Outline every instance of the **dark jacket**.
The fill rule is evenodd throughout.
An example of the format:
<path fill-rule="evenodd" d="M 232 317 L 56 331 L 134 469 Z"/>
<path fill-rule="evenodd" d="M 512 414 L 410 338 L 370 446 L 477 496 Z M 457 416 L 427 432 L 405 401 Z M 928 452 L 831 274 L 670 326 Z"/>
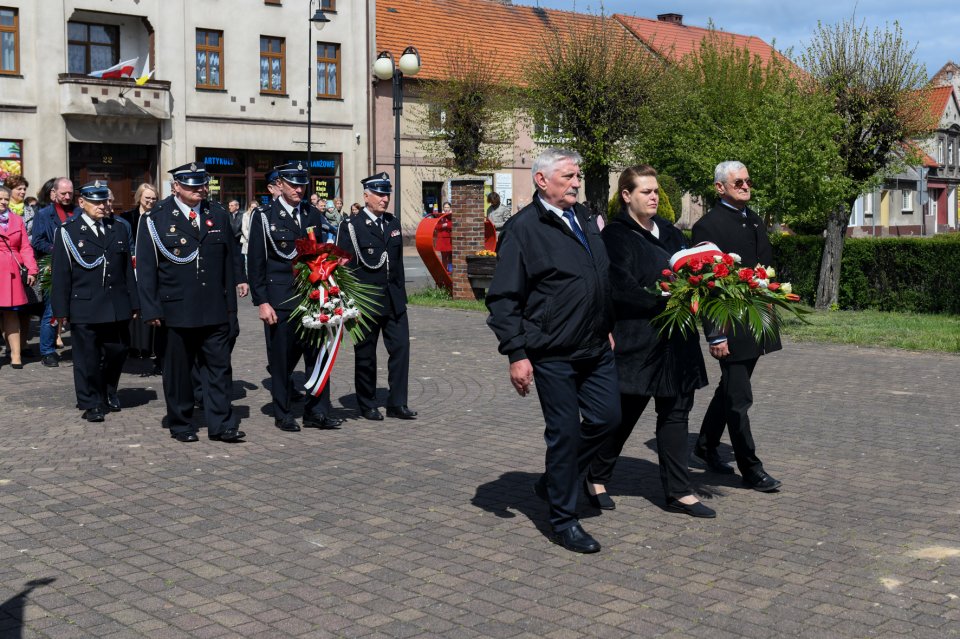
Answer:
<path fill-rule="evenodd" d="M 61 224 L 60 219 L 56 212 L 55 205 L 52 203 L 39 210 L 33 222 L 31 233 L 31 244 L 38 260 L 45 255 L 53 253 L 56 233 Z M 82 211 L 79 207 L 75 207 L 66 221 L 80 215 Z"/>
<path fill-rule="evenodd" d="M 308 212 L 302 217 L 300 227 L 278 200 L 274 200 L 270 205 L 253 213 L 250 226 L 250 240 L 248 245 L 247 266 L 252 301 L 255 307 L 268 302 L 275 310 L 293 310 L 299 303 L 293 269 L 293 261 L 280 256 L 274 248 L 288 255 L 295 251 L 295 240 L 307 237 L 307 228 L 316 227 L 315 234 L 319 242 L 328 225 L 324 216 L 314 207 L 308 205 Z M 268 234 L 263 234 L 265 224 Z"/>
<path fill-rule="evenodd" d="M 202 202 L 197 228 L 192 225 L 187 215 L 182 214 L 172 195 L 164 199 L 150 212 L 149 220 L 154 223 L 161 250 L 150 235 L 148 219 L 140 221 L 137 238 L 137 281 L 143 321 L 162 318 L 165 324 L 172 327 L 191 328 L 229 323 L 229 313 L 236 313 L 237 305 L 234 251 L 238 250 L 225 209 L 217 203 Z M 164 251 L 175 258 L 185 259 L 199 249 L 199 259 L 181 264 L 165 256 Z"/>
<path fill-rule="evenodd" d="M 669 256 L 686 247 L 686 240 L 681 232 L 662 218 L 653 217 L 661 237 L 656 237 L 627 215 L 622 215 L 611 220 L 603 230 L 602 237 L 610 259 L 610 275 L 615 321 L 614 331 L 615 353 L 621 394 L 672 397 L 706 386 L 708 380 L 699 342 L 699 334 L 694 332 L 684 337 L 676 331 L 670 339 L 660 337 L 651 320 L 665 309 L 666 298 L 647 290 L 655 285 L 664 269 L 669 269 Z"/>
<path fill-rule="evenodd" d="M 487 322 L 498 338 L 500 352 L 508 356 L 511 363 L 524 359 L 539 361 L 563 361 L 597 356 L 609 349 L 608 335 L 613 325 L 608 274 L 609 261 L 595 218 L 580 203 L 574 207 L 580 226 L 588 240 L 590 252 L 581 244 L 567 225 L 553 212 L 545 208 L 537 196 L 533 201 L 508 220 L 498 241 L 496 270 L 486 296 L 486 305 L 490 312 Z"/>
<path fill-rule="evenodd" d="M 360 282 L 375 286 L 378 290 L 372 297 L 376 306 L 375 313 L 379 316 L 398 317 L 406 312 L 406 304 L 405 275 L 402 257 L 402 235 L 399 221 L 391 213 L 383 213 L 384 229 L 383 235 L 362 209 L 357 215 L 345 218 L 339 227 L 336 242 L 339 247 L 350 253 L 353 257 L 348 266 Z M 385 251 L 389 258 L 378 268 L 371 268 L 379 263 Z"/>
<path fill-rule="evenodd" d="M 719 202 L 692 227 L 692 243 L 697 244 L 705 241 L 714 242 L 722 252 L 739 254 L 743 267 L 754 268 L 757 264 L 772 266 L 773 254 L 772 249 L 763 220 L 747 207 L 746 216 Z M 779 336 L 765 339 L 762 344 L 758 344 L 747 327 L 740 324 L 729 327 L 716 327 L 705 321 L 704 326 L 708 341 L 723 336 L 727 337 L 730 354 L 726 359 L 730 361 L 740 361 L 754 359 L 764 354 L 782 349 Z"/>
<path fill-rule="evenodd" d="M 135 253 L 135 242 L 139 228 L 140 219 L 141 217 L 139 206 L 137 206 L 132 209 L 125 212 L 121 213 L 120 217 L 130 225 L 132 236 L 134 239 L 134 255 Z"/>
<path fill-rule="evenodd" d="M 97 236 L 81 217 L 77 216 L 64 223 L 56 233 L 52 266 L 52 290 L 50 298 L 54 317 L 67 317 L 72 323 L 91 324 L 108 323 L 129 320 L 140 305 L 129 250 L 128 229 L 118 221 L 107 217 L 103 219 L 104 236 Z M 106 262 L 89 269 L 78 263 L 62 237 L 66 232 L 79 257 L 88 264 L 93 264 L 102 256 Z"/>

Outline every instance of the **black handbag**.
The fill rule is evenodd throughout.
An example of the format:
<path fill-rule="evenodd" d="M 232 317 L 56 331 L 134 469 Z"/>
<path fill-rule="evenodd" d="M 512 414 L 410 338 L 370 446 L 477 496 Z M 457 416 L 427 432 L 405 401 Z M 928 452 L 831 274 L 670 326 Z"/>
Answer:
<path fill-rule="evenodd" d="M 5 236 L 0 235 L 0 239 L 4 241 L 11 255 L 18 266 L 22 284 L 27 300 L 26 304 L 33 304 L 42 302 L 42 293 L 40 292 L 39 273 L 33 286 L 29 286 L 28 279 L 29 275 L 28 268 L 17 259 L 16 255 Z"/>

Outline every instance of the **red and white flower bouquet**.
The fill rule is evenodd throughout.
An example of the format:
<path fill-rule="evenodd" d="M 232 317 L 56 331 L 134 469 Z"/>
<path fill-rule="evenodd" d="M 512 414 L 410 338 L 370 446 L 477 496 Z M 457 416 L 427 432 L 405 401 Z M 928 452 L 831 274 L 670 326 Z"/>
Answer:
<path fill-rule="evenodd" d="M 296 240 L 296 255 L 293 266 L 299 304 L 291 315 L 291 320 L 297 322 L 297 330 L 301 337 L 320 349 L 320 354 L 306 385 L 307 390 L 315 395 L 319 395 L 329 378 L 345 329 L 354 343 L 362 339 L 366 320 L 378 304 L 374 299 L 376 288 L 358 281 L 347 266 L 352 256 L 332 243 L 317 243 L 312 227 L 307 237 Z"/>
<path fill-rule="evenodd" d="M 743 267 L 738 254 L 721 252 L 713 243 L 701 243 L 695 247 L 675 254 L 670 259 L 671 269 L 664 269 L 653 291 L 669 298 L 665 309 L 653 320 L 661 335 L 671 336 L 676 329 L 683 335 L 695 329 L 696 321 L 706 319 L 716 325 L 728 327 L 734 331 L 740 326 L 746 326 L 757 341 L 777 335 L 781 321 L 780 311 L 786 311 L 803 321 L 809 309 L 796 304 L 800 299 L 792 290 L 791 284 L 777 282 L 775 270 L 769 266 L 757 265 L 752 268 Z"/>

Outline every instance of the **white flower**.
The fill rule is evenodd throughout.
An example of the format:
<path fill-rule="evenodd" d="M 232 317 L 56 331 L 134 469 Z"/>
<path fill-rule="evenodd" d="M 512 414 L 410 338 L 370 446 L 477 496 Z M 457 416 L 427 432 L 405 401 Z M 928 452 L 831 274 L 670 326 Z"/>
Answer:
<path fill-rule="evenodd" d="M 728 254 L 736 261 L 734 262 L 740 263 L 741 261 L 741 257 L 737 254 L 732 252 Z"/>
<path fill-rule="evenodd" d="M 758 284 L 760 288 L 764 288 L 764 289 L 768 288 L 769 280 L 767 279 L 758 279 Z"/>
<path fill-rule="evenodd" d="M 780 289 L 784 294 L 788 294 L 792 293 L 792 288 L 791 283 L 787 282 L 781 284 L 781 288 Z"/>
<path fill-rule="evenodd" d="M 774 278 L 776 277 L 776 273 L 773 267 L 771 266 L 767 266 L 769 267 L 764 267 L 767 274 L 769 278 Z"/>
<path fill-rule="evenodd" d="M 715 263 L 719 263 L 722 262 L 723 258 L 723 256 L 721 255 L 715 255 L 713 258 Z"/>

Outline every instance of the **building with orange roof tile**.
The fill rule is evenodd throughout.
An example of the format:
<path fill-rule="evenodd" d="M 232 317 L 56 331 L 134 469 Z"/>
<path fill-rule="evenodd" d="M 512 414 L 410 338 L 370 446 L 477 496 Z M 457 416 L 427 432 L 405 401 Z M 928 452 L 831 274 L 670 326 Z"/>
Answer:
<path fill-rule="evenodd" d="M 909 166 L 900 173 L 886 177 L 881 187 L 859 197 L 853 207 L 848 232 L 853 236 L 924 236 L 958 231 L 958 188 L 960 184 L 960 101 L 957 90 L 950 84 L 939 86 L 929 86 L 918 91 L 922 111 L 936 123 L 936 128 L 928 137 L 903 144 L 902 157 L 920 156 L 916 166 Z"/>
<path fill-rule="evenodd" d="M 599 16 L 514 4 L 509 0 L 376 0 L 376 51 L 390 51 L 397 59 L 407 46 L 417 47 L 422 59 L 421 71 L 413 78 L 405 78 L 405 103 L 401 126 L 401 218 L 405 235 L 411 239 L 424 211 L 440 208 L 449 195 L 450 173 L 429 159 L 423 149 L 425 112 L 429 107 L 417 100 L 417 81 L 449 78 L 449 57 L 467 49 L 494 62 L 505 84 L 521 85 L 528 66 L 536 63 L 542 41 L 597 26 Z M 622 15 L 611 16 L 604 23 L 627 41 L 640 42 L 645 49 L 669 63 L 696 47 L 711 30 L 683 25 L 680 14 L 662 14 L 656 21 Z M 503 168 L 486 177 L 489 189 L 495 189 L 515 213 L 534 196 L 529 164 L 555 132 L 539 126 L 535 132 L 522 127 L 509 147 Z M 394 121 L 391 82 L 374 80 L 371 154 L 374 172 L 394 173 Z M 758 38 L 733 34 L 722 34 L 767 61 L 777 54 L 772 47 Z M 683 221 L 691 224 L 689 198 L 685 197 Z M 610 183 L 615 186 L 615 174 Z"/>

